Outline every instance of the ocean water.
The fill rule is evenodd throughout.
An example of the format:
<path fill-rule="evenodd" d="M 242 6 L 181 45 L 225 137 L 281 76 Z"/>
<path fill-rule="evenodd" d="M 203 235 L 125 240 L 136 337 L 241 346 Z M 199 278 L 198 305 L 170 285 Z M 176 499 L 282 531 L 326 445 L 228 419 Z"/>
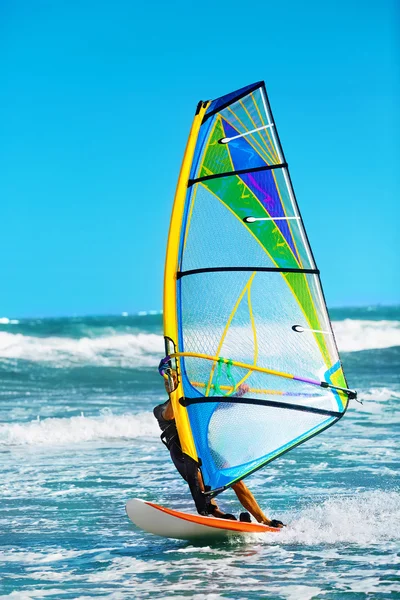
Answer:
<path fill-rule="evenodd" d="M 187 486 L 177 475 L 161 442 L 151 408 L 164 399 L 163 385 L 156 368 L 163 351 L 161 315 L 43 319 L 0 319 L 0 599 L 92 599 L 170 598 L 323 600 L 400 599 L 400 500 L 399 477 L 400 369 L 400 307 L 373 307 L 331 310 L 331 314 L 349 385 L 358 390 L 362 405 L 353 401 L 345 417 L 335 426 L 250 477 L 247 482 L 266 513 L 289 524 L 280 534 L 206 545 L 157 538 L 137 530 L 125 516 L 124 505 L 129 498 L 139 497 L 184 510 L 194 510 Z M 240 511 L 234 495 L 230 490 L 219 497 L 221 506 L 230 512 Z"/>

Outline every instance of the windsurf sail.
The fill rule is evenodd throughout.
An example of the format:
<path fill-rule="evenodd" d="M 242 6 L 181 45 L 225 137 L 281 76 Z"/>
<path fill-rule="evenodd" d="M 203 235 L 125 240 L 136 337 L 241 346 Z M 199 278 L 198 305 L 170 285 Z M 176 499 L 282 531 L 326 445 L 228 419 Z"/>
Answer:
<path fill-rule="evenodd" d="M 175 369 L 178 374 L 178 383 L 171 397 L 183 453 L 200 464 L 205 483 L 215 495 L 338 421 L 346 410 L 349 399 L 356 396 L 347 386 L 326 307 L 319 276 L 295 197 L 289 173 L 263 81 L 214 100 L 199 103 L 190 133 L 178 182 L 169 232 L 164 280 L 164 330 L 166 355 L 159 370 L 166 377 Z"/>

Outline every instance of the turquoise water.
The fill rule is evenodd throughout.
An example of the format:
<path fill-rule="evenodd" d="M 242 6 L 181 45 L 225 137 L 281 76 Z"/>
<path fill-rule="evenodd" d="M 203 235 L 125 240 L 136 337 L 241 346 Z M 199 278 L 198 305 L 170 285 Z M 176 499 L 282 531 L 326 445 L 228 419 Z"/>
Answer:
<path fill-rule="evenodd" d="M 350 387 L 356 388 L 364 404 L 353 403 L 341 422 L 246 480 L 267 514 L 289 524 L 280 535 L 205 546 L 153 537 L 136 529 L 125 516 L 124 505 L 130 497 L 139 497 L 184 510 L 194 509 L 186 485 L 177 475 L 161 442 L 150 410 L 164 398 L 162 382 L 155 368 L 162 353 L 161 315 L 20 320 L 0 318 L 0 599 L 164 598 L 264 598 L 294 600 L 328 599 L 400 598 L 400 505 L 398 444 L 400 389 L 400 307 L 372 307 L 331 310 L 331 315 Z M 230 512 L 240 511 L 234 495 L 230 490 L 220 497 L 221 506 Z"/>

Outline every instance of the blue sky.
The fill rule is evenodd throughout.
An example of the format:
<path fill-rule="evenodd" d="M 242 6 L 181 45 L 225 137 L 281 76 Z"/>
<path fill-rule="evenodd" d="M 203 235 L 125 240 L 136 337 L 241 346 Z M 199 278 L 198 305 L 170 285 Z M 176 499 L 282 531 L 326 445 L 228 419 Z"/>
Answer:
<path fill-rule="evenodd" d="M 198 100 L 213 98 L 264 78 L 305 224 L 330 306 L 400 303 L 398 256 L 399 252 L 400 76 L 399 4 L 394 0 L 382 2 L 361 1 L 309 2 L 221 1 L 213 5 L 195 2 L 75 1 L 4 1 L 0 5 L 1 122 L 0 179 L 2 293 L 0 299 L 0 316 L 40 316 L 131 312 L 162 307 L 162 274 L 170 212 L 185 143 Z"/>

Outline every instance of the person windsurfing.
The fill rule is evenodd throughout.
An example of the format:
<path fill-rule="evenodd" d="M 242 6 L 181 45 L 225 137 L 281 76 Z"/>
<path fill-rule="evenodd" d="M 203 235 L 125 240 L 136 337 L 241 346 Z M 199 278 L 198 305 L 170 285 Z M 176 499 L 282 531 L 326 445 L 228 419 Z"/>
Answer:
<path fill-rule="evenodd" d="M 188 484 L 198 513 L 206 516 L 211 514 L 215 517 L 236 520 L 234 515 L 222 511 L 215 500 L 204 493 L 206 490 L 198 464 L 195 467 L 186 460 L 182 450 L 175 422 L 174 413 L 170 395 L 176 386 L 177 380 L 176 372 L 170 369 L 170 376 L 165 379 L 165 387 L 169 397 L 167 401 L 153 408 L 153 413 L 162 431 L 161 440 L 168 449 L 174 465 L 182 477 Z M 231 485 L 239 501 L 247 511 L 240 514 L 240 521 L 251 522 L 250 513 L 260 523 L 273 527 L 283 528 L 284 524 L 280 521 L 275 519 L 268 519 L 258 504 L 253 495 L 242 480 Z M 236 392 L 235 396 L 243 396 L 249 389 L 246 384 L 242 384 Z"/>

